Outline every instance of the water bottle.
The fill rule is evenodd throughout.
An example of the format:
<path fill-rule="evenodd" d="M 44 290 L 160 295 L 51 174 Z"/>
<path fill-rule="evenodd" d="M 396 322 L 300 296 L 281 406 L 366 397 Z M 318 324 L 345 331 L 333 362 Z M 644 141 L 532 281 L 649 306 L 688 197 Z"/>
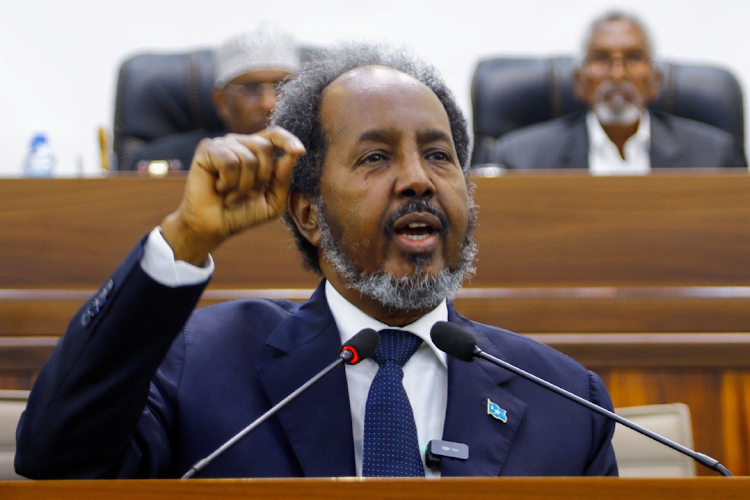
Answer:
<path fill-rule="evenodd" d="M 44 133 L 36 133 L 32 139 L 29 152 L 26 157 L 24 163 L 24 175 L 27 177 L 33 177 L 37 178 L 46 177 L 51 177 L 55 164 L 55 158 Z"/>

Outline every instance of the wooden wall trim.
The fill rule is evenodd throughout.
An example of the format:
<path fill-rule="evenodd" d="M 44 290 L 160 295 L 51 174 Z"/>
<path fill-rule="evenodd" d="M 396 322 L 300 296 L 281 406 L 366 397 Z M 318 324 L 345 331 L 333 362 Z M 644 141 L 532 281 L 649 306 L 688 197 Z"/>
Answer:
<path fill-rule="evenodd" d="M 455 300 L 457 310 L 466 316 L 479 322 L 500 326 L 519 333 L 644 333 L 738 332 L 747 331 L 750 324 L 750 298 L 747 287 L 629 288 L 607 288 L 463 288 Z M 73 315 L 93 293 L 95 289 L 0 289 L 0 336 L 62 334 Z M 264 297 L 297 300 L 304 300 L 312 294 L 312 288 L 286 289 L 208 289 L 200 302 L 201 306 L 232 299 Z"/>
<path fill-rule="evenodd" d="M 730 368 L 750 368 L 750 333 L 735 333 L 649 334 L 639 333 L 637 334 L 530 334 L 529 337 L 548 345 L 572 357 L 588 368 L 596 370 L 603 367 L 608 369 L 623 368 L 702 368 L 707 367 Z"/>
<path fill-rule="evenodd" d="M 565 353 L 590 369 L 605 367 L 609 369 L 616 368 L 676 367 L 683 368 L 709 367 L 750 369 L 750 333 L 644 334 L 606 334 L 530 334 L 529 337 Z M 0 370 L 38 370 L 60 340 L 58 336 L 38 337 L 6 337 L 0 337 Z"/>

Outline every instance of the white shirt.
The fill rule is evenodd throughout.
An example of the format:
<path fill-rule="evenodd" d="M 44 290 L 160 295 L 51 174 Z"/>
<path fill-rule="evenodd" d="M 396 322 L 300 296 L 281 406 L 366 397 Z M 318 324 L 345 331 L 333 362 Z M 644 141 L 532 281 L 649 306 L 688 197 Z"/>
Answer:
<path fill-rule="evenodd" d="M 650 160 L 650 117 L 647 111 L 643 111 L 637 132 L 625 142 L 624 148 L 625 159 L 623 160 L 617 147 L 610 139 L 602 127 L 595 114 L 589 110 L 586 117 L 586 123 L 589 140 L 589 172 L 594 175 L 640 175 L 647 174 L 651 171 Z"/>
<path fill-rule="evenodd" d="M 444 299 L 438 307 L 413 323 L 401 328 L 422 338 L 424 342 L 404 367 L 404 387 L 412 405 L 423 463 L 425 448 L 431 439 L 442 439 L 447 403 L 447 355 L 435 347 L 430 338 L 430 330 L 437 321 L 448 321 L 447 303 Z M 182 261 L 175 262 L 173 252 L 156 227 L 151 233 L 144 246 L 144 255 L 140 265 L 154 280 L 166 286 L 192 285 L 206 281 L 214 270 L 214 264 L 210 256 L 205 267 L 197 267 Z M 373 359 L 366 359 L 358 364 L 345 367 L 351 411 L 356 471 L 359 478 L 362 474 L 365 405 L 370 386 L 379 366 Z M 340 333 L 342 344 L 364 328 L 372 328 L 377 331 L 390 327 L 364 313 L 344 298 L 327 280 L 325 286 L 327 301 Z M 426 477 L 439 477 L 440 473 L 425 467 Z"/>
<path fill-rule="evenodd" d="M 403 384 L 412 406 L 416 424 L 420 450 L 424 465 L 424 450 L 431 439 L 442 439 L 447 400 L 447 355 L 435 347 L 430 338 L 430 329 L 438 321 L 447 321 L 448 313 L 445 299 L 438 307 L 413 323 L 398 329 L 409 331 L 424 340 L 423 344 L 404 366 Z M 358 364 L 346 367 L 346 373 L 352 417 L 356 468 L 358 477 L 362 475 L 363 444 L 365 407 L 370 386 L 379 366 L 373 359 L 366 359 Z M 363 328 L 372 328 L 377 331 L 390 327 L 364 313 L 338 293 L 330 283 L 326 281 L 325 288 L 327 300 L 340 333 L 342 344 L 348 340 Z M 440 477 L 439 473 L 426 468 L 426 477 Z"/>
<path fill-rule="evenodd" d="M 207 281 L 213 272 L 215 266 L 210 254 L 205 266 L 198 267 L 182 261 L 176 261 L 172 249 L 162 236 L 159 228 L 155 228 L 150 234 L 144 246 L 144 254 L 140 263 L 143 270 L 152 278 L 164 286 L 172 287 L 193 285 Z"/>

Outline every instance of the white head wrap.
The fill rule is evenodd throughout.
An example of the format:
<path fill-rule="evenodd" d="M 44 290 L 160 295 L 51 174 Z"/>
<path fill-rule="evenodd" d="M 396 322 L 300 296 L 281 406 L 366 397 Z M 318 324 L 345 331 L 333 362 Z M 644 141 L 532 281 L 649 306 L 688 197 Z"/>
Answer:
<path fill-rule="evenodd" d="M 222 87 L 236 77 L 249 71 L 268 70 L 296 71 L 299 65 L 299 57 L 297 49 L 291 36 L 272 25 L 263 25 L 255 31 L 238 35 L 226 41 L 216 52 L 215 86 Z"/>

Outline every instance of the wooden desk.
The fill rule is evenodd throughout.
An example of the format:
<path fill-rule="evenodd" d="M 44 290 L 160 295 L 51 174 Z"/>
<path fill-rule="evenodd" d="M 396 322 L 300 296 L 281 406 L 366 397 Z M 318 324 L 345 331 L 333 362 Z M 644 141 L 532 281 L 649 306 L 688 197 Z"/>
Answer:
<path fill-rule="evenodd" d="M 737 436 L 750 436 L 750 395 L 750 384 L 745 378 L 750 372 L 750 176 L 743 172 L 669 171 L 645 177 L 592 177 L 580 172 L 533 172 L 476 180 L 476 201 L 480 208 L 478 273 L 456 299 L 458 309 L 473 319 L 531 335 L 571 355 L 603 376 L 617 406 L 680 401 L 688 402 L 694 414 L 696 448 L 721 460 L 736 474 L 750 474 L 750 444 Z M 0 179 L 0 224 L 3 234 L 0 257 L 0 388 L 26 389 L 74 312 L 108 275 L 141 235 L 153 228 L 180 201 L 184 177 L 158 179 L 126 176 L 100 179 Z M 318 281 L 302 269 L 290 235 L 279 223 L 271 223 L 232 239 L 216 252 L 217 271 L 202 304 L 250 295 L 305 298 Z"/>
<path fill-rule="evenodd" d="M 593 177 L 576 173 L 557 174 L 543 173 L 516 174 L 492 179 L 477 179 L 476 199 L 480 212 L 480 224 L 475 234 L 480 247 L 478 272 L 470 284 L 471 288 L 598 287 L 605 289 L 635 287 L 750 287 L 750 175 L 731 173 L 705 175 L 668 173 L 644 177 Z M 158 224 L 179 202 L 184 182 L 182 177 L 160 179 L 117 177 L 100 179 L 0 179 L 0 226 L 3 230 L 3 243 L 0 247 L 0 287 L 5 288 L 96 288 L 140 236 Z M 299 260 L 288 232 L 279 223 L 271 223 L 234 238 L 216 252 L 218 266 L 211 288 L 310 288 L 318 279 L 300 271 Z"/>
<path fill-rule="evenodd" d="M 645 177 L 593 177 L 579 173 L 526 173 L 491 179 L 477 179 L 476 200 L 480 208 L 478 271 L 462 294 L 458 304 L 470 317 L 521 332 L 547 333 L 614 332 L 744 332 L 750 322 L 750 222 L 750 175 L 735 173 L 697 174 L 692 170 L 688 174 L 671 172 Z M 0 226 L 4 234 L 0 252 L 0 314 L 8 320 L 0 324 L 0 335 L 59 334 L 84 294 L 98 287 L 139 237 L 155 226 L 180 200 L 184 178 L 151 179 L 131 176 L 100 179 L 0 179 Z M 232 239 L 216 252 L 217 270 L 209 288 L 222 297 L 233 297 L 231 290 L 296 290 L 286 295 L 300 297 L 299 289 L 312 289 L 318 281 L 313 274 L 303 271 L 289 232 L 279 223 L 271 223 Z M 49 289 L 72 291 L 69 295 L 49 295 Z M 17 290 L 32 290 L 40 294 L 16 294 Z M 31 307 L 31 315 L 18 309 Z"/>
<path fill-rule="evenodd" d="M 128 499 L 149 500 L 166 499 L 195 500 L 207 498 L 228 499 L 280 500 L 306 498 L 353 500 L 407 499 L 412 500 L 495 500 L 499 498 L 519 500 L 587 499 L 608 500 L 706 500 L 746 500 L 750 495 L 750 478 L 710 478 L 675 479 L 573 478 L 449 478 L 434 480 L 402 478 L 398 479 L 268 479 L 202 480 L 179 481 L 175 480 L 0 482 L 0 495 L 5 500 L 97 500 L 104 498 L 111 500 Z"/>

